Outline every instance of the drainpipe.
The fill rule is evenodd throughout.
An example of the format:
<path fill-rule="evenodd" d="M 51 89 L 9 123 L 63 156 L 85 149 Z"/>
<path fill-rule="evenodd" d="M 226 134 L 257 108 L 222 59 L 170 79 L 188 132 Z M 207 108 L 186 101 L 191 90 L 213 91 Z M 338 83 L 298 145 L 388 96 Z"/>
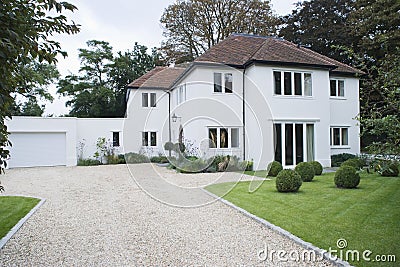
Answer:
<path fill-rule="evenodd" d="M 168 127 L 169 133 L 168 131 L 169 135 L 169 142 L 171 142 L 171 137 L 172 139 L 171 132 L 171 92 L 169 91 L 165 91 L 168 95 Z M 169 157 L 171 157 L 171 150 L 169 150 Z"/>
<path fill-rule="evenodd" d="M 246 160 L 246 125 L 245 120 L 246 122 L 245 111 L 246 104 L 245 101 L 245 78 L 246 66 L 244 66 L 243 72 L 242 87 L 243 91 L 242 100 L 242 106 L 243 112 L 242 112 L 243 130 L 243 161 Z"/>

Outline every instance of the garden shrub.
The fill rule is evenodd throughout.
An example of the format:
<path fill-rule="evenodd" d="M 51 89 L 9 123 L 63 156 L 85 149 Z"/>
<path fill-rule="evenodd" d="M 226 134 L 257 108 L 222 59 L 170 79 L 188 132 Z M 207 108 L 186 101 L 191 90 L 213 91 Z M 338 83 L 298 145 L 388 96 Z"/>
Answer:
<path fill-rule="evenodd" d="M 312 165 L 312 166 L 314 170 L 314 174 L 318 176 L 322 174 L 323 170 L 323 166 L 317 161 L 313 161 L 309 163 Z"/>
<path fill-rule="evenodd" d="M 267 169 L 267 176 L 277 177 L 275 176 L 277 176 L 279 172 L 283 170 L 282 164 L 280 162 L 274 161 L 270 163 L 269 162 Z"/>
<path fill-rule="evenodd" d="M 77 165 L 80 166 L 95 166 L 103 164 L 98 160 L 94 159 L 78 159 Z"/>
<path fill-rule="evenodd" d="M 244 171 L 253 171 L 254 162 L 252 161 L 243 161 L 238 164 L 238 166 L 239 170 Z"/>
<path fill-rule="evenodd" d="M 165 156 L 155 156 L 150 158 L 150 162 L 155 163 L 168 163 L 169 161 L 167 157 Z"/>
<path fill-rule="evenodd" d="M 383 164 L 381 164 L 381 168 L 379 172 L 382 175 L 380 176 L 389 177 L 397 177 L 399 174 L 399 165 L 397 162 L 393 161 L 387 161 Z"/>
<path fill-rule="evenodd" d="M 286 169 L 279 172 L 276 178 L 276 187 L 279 192 L 297 192 L 302 184 L 302 180 L 300 174 L 293 170 L 287 169 Z"/>
<path fill-rule="evenodd" d="M 344 166 L 349 166 L 353 167 L 357 170 L 358 170 L 362 169 L 363 165 L 363 163 L 357 158 L 351 158 L 353 159 L 349 159 L 344 162 L 340 165 L 341 167 Z"/>
<path fill-rule="evenodd" d="M 309 182 L 313 180 L 314 176 L 314 170 L 313 165 L 307 162 L 301 162 L 296 166 L 294 170 L 299 174 L 304 182 Z"/>
<path fill-rule="evenodd" d="M 133 152 L 129 152 L 131 153 L 126 153 L 125 156 L 126 163 L 130 164 L 145 163 L 149 163 L 150 161 L 148 157 L 142 154 L 135 153 Z"/>
<path fill-rule="evenodd" d="M 352 154 L 346 153 L 341 153 L 343 154 L 332 155 L 331 158 L 331 166 L 334 167 L 340 167 L 340 165 L 344 162 L 349 159 L 355 158 L 356 156 Z"/>
<path fill-rule="evenodd" d="M 355 168 L 351 166 L 342 166 L 336 171 L 334 179 L 335 185 L 339 188 L 356 188 L 358 185 L 360 181 L 360 177 Z"/>

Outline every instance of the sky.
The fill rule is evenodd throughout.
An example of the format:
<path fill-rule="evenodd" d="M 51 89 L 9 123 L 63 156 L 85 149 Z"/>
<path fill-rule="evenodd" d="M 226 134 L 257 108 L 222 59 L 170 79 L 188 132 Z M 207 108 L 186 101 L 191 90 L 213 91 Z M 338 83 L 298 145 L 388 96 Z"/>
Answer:
<path fill-rule="evenodd" d="M 163 38 L 162 34 L 163 30 L 159 20 L 165 8 L 175 0 L 115 0 L 111 1 L 107 0 L 68 0 L 79 9 L 74 12 L 66 12 L 65 15 L 76 23 L 81 25 L 81 32 L 75 35 L 64 35 L 54 36 L 53 39 L 59 41 L 63 50 L 68 53 L 68 58 L 59 57 L 57 66 L 62 76 L 72 73 L 77 74 L 79 69 L 80 64 L 78 56 L 78 48 L 86 48 L 86 41 L 91 40 L 99 40 L 109 42 L 115 52 L 120 51 L 132 50 L 135 42 L 150 48 L 155 47 L 159 47 Z M 49 91 L 54 97 L 53 103 L 46 103 L 45 115 L 54 114 L 55 116 L 69 113 L 64 103 L 67 99 L 56 94 L 56 86 L 50 86 Z M 271 0 L 272 8 L 277 15 L 286 15 L 292 11 L 294 4 L 300 0 Z"/>

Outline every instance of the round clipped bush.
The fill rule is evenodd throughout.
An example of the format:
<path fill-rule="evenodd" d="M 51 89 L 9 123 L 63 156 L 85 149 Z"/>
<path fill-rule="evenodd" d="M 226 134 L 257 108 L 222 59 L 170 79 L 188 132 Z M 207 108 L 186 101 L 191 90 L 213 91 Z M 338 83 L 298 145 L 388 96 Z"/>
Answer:
<path fill-rule="evenodd" d="M 381 172 L 381 176 L 388 177 L 397 177 L 399 174 L 399 165 L 393 161 L 385 166 L 384 167 Z"/>
<path fill-rule="evenodd" d="M 310 163 L 306 162 L 301 162 L 296 166 L 294 170 L 298 173 L 299 173 L 301 177 L 304 182 L 309 182 L 313 180 L 314 176 L 314 169 L 312 165 Z"/>
<path fill-rule="evenodd" d="M 360 170 L 363 167 L 361 161 L 357 158 L 352 158 L 347 160 L 341 164 L 341 168 L 343 166 L 350 166 L 356 169 L 356 170 Z"/>
<path fill-rule="evenodd" d="M 267 176 L 277 177 L 275 176 L 277 176 L 279 172 L 283 170 L 282 164 L 280 162 L 274 161 L 270 163 L 269 162 L 267 169 Z"/>
<path fill-rule="evenodd" d="M 339 188 L 356 188 L 358 185 L 360 181 L 360 177 L 355 168 L 350 166 L 342 166 L 336 171 L 334 179 L 335 185 Z"/>
<path fill-rule="evenodd" d="M 302 180 L 300 174 L 293 170 L 287 169 L 286 169 L 279 172 L 276 178 L 276 187 L 279 192 L 297 192 L 302 184 Z"/>
<path fill-rule="evenodd" d="M 314 174 L 319 176 L 320 175 L 322 174 L 323 170 L 323 166 L 317 161 L 313 161 L 309 163 L 312 165 L 312 166 L 314 170 Z"/>

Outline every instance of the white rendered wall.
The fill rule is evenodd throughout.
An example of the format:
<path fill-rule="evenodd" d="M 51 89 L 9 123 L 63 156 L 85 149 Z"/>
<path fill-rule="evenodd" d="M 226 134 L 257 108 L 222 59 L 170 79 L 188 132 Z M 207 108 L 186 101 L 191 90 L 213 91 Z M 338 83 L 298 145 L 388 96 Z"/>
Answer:
<path fill-rule="evenodd" d="M 169 140 L 168 115 L 168 102 L 169 104 L 168 94 L 162 90 L 158 89 L 151 90 L 147 89 L 131 89 L 127 106 L 127 117 L 125 121 L 123 132 L 124 132 L 124 140 L 123 145 L 126 153 L 131 152 L 140 152 L 149 156 L 153 156 L 164 153 L 164 144 Z M 142 132 L 157 132 L 157 146 L 142 147 Z M 142 107 L 142 93 L 156 93 L 156 107 Z"/>
<path fill-rule="evenodd" d="M 248 103 L 247 115 L 253 113 L 257 115 L 250 117 L 246 116 L 246 125 L 249 144 L 246 150 L 249 157 L 254 158 L 259 165 L 259 168 L 265 168 L 269 162 L 273 161 L 274 157 L 273 129 L 271 120 L 277 123 L 307 123 L 314 124 L 315 159 L 319 161 L 323 166 L 330 166 L 329 126 L 330 122 L 329 97 L 329 72 L 325 70 L 298 68 L 286 68 L 261 65 L 254 65 L 246 70 L 247 75 L 246 86 L 246 99 Z M 287 96 L 274 94 L 274 81 L 273 70 L 282 71 L 289 71 L 308 72 L 312 74 L 312 97 L 300 96 Z M 262 136 L 252 129 L 261 127 Z M 262 151 L 260 151 L 260 137 L 263 142 Z"/>
<path fill-rule="evenodd" d="M 114 147 L 114 154 L 122 154 L 124 153 L 122 145 L 123 143 L 123 127 L 125 119 L 121 118 L 80 118 L 76 119 L 77 125 L 77 141 L 76 145 L 78 157 L 82 157 L 84 159 L 90 158 L 94 158 L 94 154 L 97 150 L 96 144 L 99 138 L 105 138 L 108 143 L 108 145 L 112 146 L 113 140 L 113 132 L 120 132 L 120 147 Z M 80 143 L 84 145 L 82 147 Z"/>
<path fill-rule="evenodd" d="M 330 126 L 337 127 L 349 127 L 349 132 L 348 136 L 349 140 L 349 145 L 347 146 L 338 147 L 332 146 L 331 149 L 331 155 L 345 153 L 356 154 L 360 154 L 360 131 L 359 122 L 355 119 L 359 114 L 359 80 L 356 78 L 345 77 L 335 76 L 331 76 L 331 78 L 343 80 L 345 81 L 345 87 L 344 98 L 330 97 Z"/>
<path fill-rule="evenodd" d="M 179 135 L 179 127 L 182 126 L 184 133 L 184 138 L 198 148 L 198 156 L 208 158 L 217 155 L 235 155 L 243 159 L 242 150 L 242 86 L 242 71 L 222 65 L 217 66 L 199 66 L 194 68 L 180 83 L 173 91 L 171 95 L 172 99 L 172 109 L 171 113 L 175 114 L 179 117 L 176 122 L 172 122 L 172 141 L 177 143 Z M 239 148 L 209 148 L 209 135 L 208 130 L 210 127 L 221 128 L 239 128 Z M 233 80 L 233 93 L 218 93 L 214 92 L 214 72 L 225 74 L 231 72 Z M 176 102 L 180 84 L 186 86 L 186 100 L 181 103 Z"/>

